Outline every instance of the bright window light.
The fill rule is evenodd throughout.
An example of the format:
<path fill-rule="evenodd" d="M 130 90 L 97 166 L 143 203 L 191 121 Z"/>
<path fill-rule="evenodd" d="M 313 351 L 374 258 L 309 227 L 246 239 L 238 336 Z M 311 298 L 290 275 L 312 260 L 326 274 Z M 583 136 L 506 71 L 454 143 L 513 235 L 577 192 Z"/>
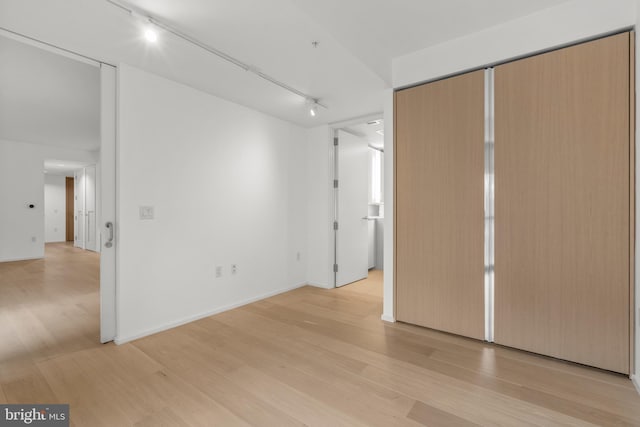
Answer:
<path fill-rule="evenodd" d="M 370 162 L 371 160 L 370 168 L 371 176 L 370 175 L 371 191 L 370 199 L 372 203 L 383 203 L 383 153 L 377 149 L 370 148 Z"/>

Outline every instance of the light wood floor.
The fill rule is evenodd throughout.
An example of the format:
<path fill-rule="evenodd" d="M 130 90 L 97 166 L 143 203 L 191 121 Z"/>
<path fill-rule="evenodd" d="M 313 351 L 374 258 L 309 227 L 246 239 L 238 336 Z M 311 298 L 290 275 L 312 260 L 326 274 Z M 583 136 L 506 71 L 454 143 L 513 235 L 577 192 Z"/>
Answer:
<path fill-rule="evenodd" d="M 98 344 L 98 255 L 61 244 L 47 245 L 47 260 L 0 264 L 0 403 L 70 403 L 72 426 L 222 426 L 245 425 L 276 426 L 301 425 L 336 426 L 437 426 L 600 425 L 611 426 L 640 425 L 640 398 L 626 377 L 399 323 L 391 325 L 380 321 L 382 284 L 381 272 L 372 272 L 370 279 L 335 290 L 306 287 L 120 346 Z"/>

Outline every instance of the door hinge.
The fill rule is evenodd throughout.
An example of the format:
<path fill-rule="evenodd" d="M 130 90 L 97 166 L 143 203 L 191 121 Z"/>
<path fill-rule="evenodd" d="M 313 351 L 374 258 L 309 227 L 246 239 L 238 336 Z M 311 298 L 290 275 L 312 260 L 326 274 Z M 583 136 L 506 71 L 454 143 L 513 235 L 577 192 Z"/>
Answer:
<path fill-rule="evenodd" d="M 337 179 L 336 178 L 333 182 L 333 185 L 334 189 L 337 189 L 339 184 Z"/>
<path fill-rule="evenodd" d="M 339 141 L 337 137 L 335 137 L 333 141 L 334 146 L 338 146 L 338 141 Z"/>
<path fill-rule="evenodd" d="M 333 228 L 334 230 L 338 230 L 338 222 L 336 221 L 334 221 Z"/>
<path fill-rule="evenodd" d="M 337 273 L 338 271 L 338 264 L 334 264 L 333 269 L 334 273 Z"/>

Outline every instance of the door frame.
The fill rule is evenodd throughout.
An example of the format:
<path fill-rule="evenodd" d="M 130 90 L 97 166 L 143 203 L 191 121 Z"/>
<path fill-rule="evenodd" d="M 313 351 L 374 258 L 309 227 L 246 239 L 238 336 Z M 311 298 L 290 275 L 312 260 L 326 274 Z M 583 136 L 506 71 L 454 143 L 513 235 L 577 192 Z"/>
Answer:
<path fill-rule="evenodd" d="M 341 130 L 350 133 L 347 127 L 357 125 L 371 121 L 384 119 L 384 112 L 377 112 L 366 115 L 331 123 L 329 123 L 330 147 L 330 190 L 332 195 L 330 203 L 330 222 L 333 226 L 330 240 L 329 273 L 333 277 L 332 284 L 332 288 L 337 288 L 337 274 L 336 267 L 339 263 L 337 257 L 337 238 L 339 230 L 336 226 L 339 217 L 338 188 L 335 183 L 339 182 L 338 172 L 339 160 L 338 131 Z"/>
<path fill-rule="evenodd" d="M 117 334 L 117 245 L 116 233 L 118 221 L 116 208 L 117 194 L 117 137 L 118 131 L 117 108 L 117 67 L 101 62 L 100 67 L 101 76 L 100 80 L 101 90 L 101 133 L 100 164 L 98 176 L 99 186 L 96 209 L 97 213 L 96 218 L 97 222 L 101 224 L 99 236 L 96 232 L 96 239 L 100 245 L 100 317 L 100 341 L 103 343 L 116 340 Z"/>

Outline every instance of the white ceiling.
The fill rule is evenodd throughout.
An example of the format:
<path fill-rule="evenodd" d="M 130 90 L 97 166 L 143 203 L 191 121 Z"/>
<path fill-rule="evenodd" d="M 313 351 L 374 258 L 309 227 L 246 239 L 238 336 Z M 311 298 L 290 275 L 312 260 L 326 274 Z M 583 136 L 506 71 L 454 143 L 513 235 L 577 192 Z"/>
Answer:
<path fill-rule="evenodd" d="M 130 4 L 186 33 L 249 64 L 283 82 L 321 100 L 328 108 L 314 118 L 309 117 L 302 99 L 168 33 L 161 34 L 157 45 L 150 46 L 141 39 L 138 22 L 125 12 L 103 0 L 0 0 L 0 27 L 36 38 L 114 64 L 124 62 L 210 93 L 307 127 L 338 121 L 382 111 L 383 90 L 389 87 L 391 62 L 394 57 L 498 24 L 562 2 L 557 0 L 278 0 L 134 0 Z M 312 41 L 319 41 L 318 49 L 312 47 Z"/>
<path fill-rule="evenodd" d="M 99 68 L 83 63 L 4 37 L 0 37 L 0 139 L 34 143 L 86 150 L 98 150 L 100 142 L 100 123 L 99 101 L 100 77 Z"/>
<path fill-rule="evenodd" d="M 74 177 L 74 172 L 91 164 L 87 162 L 82 162 L 59 160 L 45 160 L 44 165 L 44 173 L 55 175 L 63 175 L 69 177 Z"/>
<path fill-rule="evenodd" d="M 347 131 L 366 140 L 368 144 L 374 147 L 382 149 L 384 146 L 384 137 L 382 133 L 384 127 L 384 123 L 382 119 L 377 120 L 373 120 L 355 125 L 349 126 L 344 129 Z"/>
<path fill-rule="evenodd" d="M 391 62 L 393 58 L 491 27 L 496 25 L 565 2 L 561 0 L 347 0 L 296 0 L 295 4 L 307 13 L 320 25 L 327 30 L 351 52 L 385 81 L 387 85 L 391 85 Z"/>

